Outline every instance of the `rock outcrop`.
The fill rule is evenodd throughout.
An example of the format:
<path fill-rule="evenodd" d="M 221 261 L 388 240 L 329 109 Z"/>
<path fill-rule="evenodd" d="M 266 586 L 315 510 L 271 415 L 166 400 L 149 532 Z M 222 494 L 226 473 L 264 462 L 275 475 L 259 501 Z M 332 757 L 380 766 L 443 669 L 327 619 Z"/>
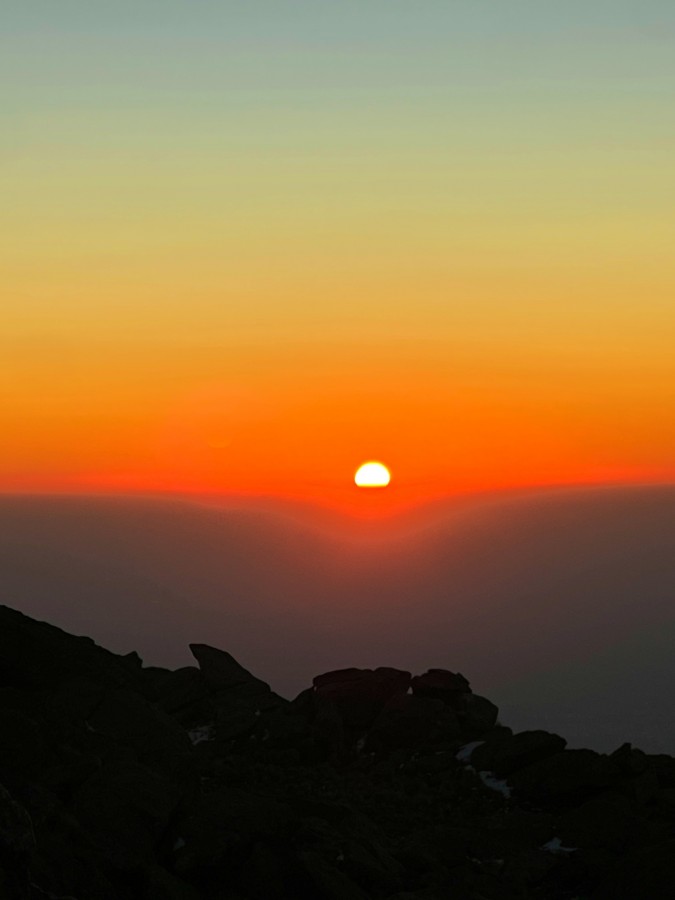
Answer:
<path fill-rule="evenodd" d="M 345 669 L 316 676 L 313 685 L 289 703 L 223 651 L 199 643 L 190 646 L 198 665 L 172 671 L 144 666 L 135 653 L 123 657 L 0 606 L 0 900 L 283 900 L 407 900 L 561 898 L 653 900 L 675 896 L 675 759 L 648 755 L 626 744 L 609 755 L 567 747 L 563 737 L 540 730 L 516 734 L 498 722 L 495 704 L 473 693 L 465 676 L 437 668 L 415 676 L 393 668 Z"/>

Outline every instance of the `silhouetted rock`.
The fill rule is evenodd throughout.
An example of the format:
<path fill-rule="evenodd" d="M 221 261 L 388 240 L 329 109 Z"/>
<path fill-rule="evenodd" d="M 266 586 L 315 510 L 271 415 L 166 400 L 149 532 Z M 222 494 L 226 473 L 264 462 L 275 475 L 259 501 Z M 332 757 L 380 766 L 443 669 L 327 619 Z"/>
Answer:
<path fill-rule="evenodd" d="M 96 709 L 92 711 L 87 720 L 87 729 L 133 750 L 138 761 L 161 771 L 170 770 L 174 767 L 175 761 L 190 751 L 190 741 L 185 731 L 176 721 L 132 691 L 116 689 L 106 692 Z"/>
<path fill-rule="evenodd" d="M 616 790 L 610 790 L 592 797 L 564 813 L 558 821 L 557 832 L 563 846 L 610 850 L 621 854 L 628 845 L 636 825 L 634 804 L 624 795 Z"/>
<path fill-rule="evenodd" d="M 469 681 L 461 673 L 454 673 L 444 669 L 432 668 L 422 675 L 416 676 L 411 681 L 413 695 L 435 699 L 439 699 L 448 704 L 455 705 L 459 702 L 463 695 L 471 692 Z"/>
<path fill-rule="evenodd" d="M 69 808 L 86 833 L 95 850 L 111 868 L 123 871 L 135 870 L 153 856 L 154 851 L 181 796 L 176 787 L 155 772 L 138 763 L 129 761 L 105 765 L 83 783 L 70 799 Z"/>
<path fill-rule="evenodd" d="M 584 749 L 576 749 L 557 752 L 512 773 L 509 779 L 520 796 L 543 803 L 570 805 L 579 803 L 587 797 L 613 786 L 619 782 L 621 774 L 619 766 L 608 756 Z"/>
<path fill-rule="evenodd" d="M 0 897 L 14 898 L 20 900 L 29 896 L 29 859 L 35 850 L 35 838 L 30 817 L 24 808 L 11 797 L 0 783 Z"/>
<path fill-rule="evenodd" d="M 661 787 L 675 789 L 675 758 L 661 754 L 647 756 L 650 767 L 656 774 Z"/>
<path fill-rule="evenodd" d="M 368 734 L 367 749 L 385 749 L 412 748 L 420 746 L 433 739 L 443 725 L 446 736 L 455 738 L 460 734 L 459 722 L 452 712 L 447 712 L 442 701 L 434 699 L 405 694 L 401 694 L 392 698 L 385 706 L 373 724 Z"/>
<path fill-rule="evenodd" d="M 0 900 L 305 900 L 485 900 L 643 898 L 650 900 L 675 896 L 675 759 L 648 755 L 626 743 L 610 755 L 565 748 L 564 738 L 543 731 L 517 732 L 497 723 L 498 707 L 472 692 L 464 676 L 437 668 L 415 677 L 393 668 L 339 670 L 322 674 L 292 702 L 282 699 L 224 652 L 200 643 L 191 646 L 199 665 L 172 672 L 144 665 L 134 653 L 120 658 L 92 644 L 0 606 Z"/>
<path fill-rule="evenodd" d="M 405 694 L 410 686 L 411 673 L 391 668 L 382 667 L 374 670 L 364 669 L 346 669 L 325 673 L 314 678 L 313 683 L 318 700 L 323 703 L 328 702 L 334 705 L 347 728 L 357 731 L 366 729 L 373 721 L 377 714 L 392 697 Z"/>
<path fill-rule="evenodd" d="M 223 785 L 210 792 L 203 794 L 191 804 L 187 813 L 176 822 L 175 830 L 179 837 L 174 844 L 174 869 L 180 875 L 192 874 L 197 880 L 211 879 L 218 870 L 226 878 L 228 869 L 238 869 L 259 841 L 283 840 L 293 819 L 292 810 L 286 805 L 257 793 L 243 790 L 237 787 Z"/>
<path fill-rule="evenodd" d="M 37 622 L 6 606 L 0 606 L 2 625 L 0 632 L 0 687 L 15 687 L 21 689 L 49 689 L 58 681 L 69 676 L 81 674 L 104 685 L 138 687 L 142 677 L 138 669 L 126 660 L 99 647 L 89 637 L 76 637 L 46 623 Z"/>
<path fill-rule="evenodd" d="M 261 690 L 269 690 L 268 686 L 257 679 L 237 662 L 229 653 L 206 645 L 193 643 L 189 645 L 191 651 L 198 663 L 200 671 L 208 687 L 213 690 L 226 689 L 245 684 L 257 684 Z"/>
<path fill-rule="evenodd" d="M 482 736 L 496 725 L 499 711 L 497 706 L 486 698 L 472 693 L 465 693 L 457 711 L 462 726 L 470 735 Z"/>
<path fill-rule="evenodd" d="M 498 778 L 503 778 L 518 770 L 537 762 L 565 749 L 566 741 L 557 735 L 542 731 L 528 731 L 515 734 L 499 732 L 491 739 L 475 749 L 471 757 L 471 763 L 477 769 L 494 771 Z"/>
<path fill-rule="evenodd" d="M 637 897 L 652 900 L 670 900 L 675 892 L 675 839 L 671 838 L 653 845 L 634 849 L 623 857 L 610 875 L 592 894 L 592 900 L 632 900 Z"/>
<path fill-rule="evenodd" d="M 165 672 L 162 678 L 159 673 L 163 670 L 153 669 L 145 686 L 147 696 L 166 712 L 186 726 L 203 720 L 210 710 L 208 687 L 199 669 L 193 666 L 187 666 L 171 672 Z"/>

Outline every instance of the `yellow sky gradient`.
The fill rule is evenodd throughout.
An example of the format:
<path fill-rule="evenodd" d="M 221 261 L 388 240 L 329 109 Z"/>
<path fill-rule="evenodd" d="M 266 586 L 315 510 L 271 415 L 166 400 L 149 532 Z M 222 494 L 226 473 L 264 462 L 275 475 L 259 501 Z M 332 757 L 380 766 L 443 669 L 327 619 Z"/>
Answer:
<path fill-rule="evenodd" d="M 363 459 L 380 458 L 392 468 L 392 488 L 402 504 L 465 491 L 541 484 L 675 480 L 674 139 L 669 126 L 675 58 L 655 23 L 671 14 L 656 1 L 640 8 L 620 3 L 610 28 L 600 4 L 517 8 L 528 17 L 510 24 L 460 3 L 455 21 L 436 3 L 422 22 L 411 20 L 402 5 L 377 3 L 322 12 L 299 2 L 297 18 L 263 34 L 256 19 L 207 3 L 203 24 L 171 1 L 167 22 L 134 18 L 124 2 L 114 23 L 104 13 L 45 10 L 40 27 L 17 11 L 6 60 L 15 90 L 2 155 L 2 330 L 0 334 L 0 490 L 254 492 L 353 505 L 352 473 Z"/>

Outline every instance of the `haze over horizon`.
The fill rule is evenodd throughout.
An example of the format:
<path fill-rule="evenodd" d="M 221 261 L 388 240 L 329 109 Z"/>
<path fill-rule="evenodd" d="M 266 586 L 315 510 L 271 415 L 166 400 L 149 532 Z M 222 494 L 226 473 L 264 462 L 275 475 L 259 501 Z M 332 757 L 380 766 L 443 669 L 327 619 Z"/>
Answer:
<path fill-rule="evenodd" d="M 1 496 L 0 501 L 0 563 L 4 577 L 0 602 L 74 632 L 87 634 L 115 652 L 139 651 L 146 663 L 174 667 L 193 664 L 187 642 L 201 641 L 222 647 L 283 695 L 294 696 L 317 674 L 334 667 L 390 665 L 422 672 L 433 665 L 463 671 L 475 689 L 499 703 L 503 721 L 515 728 L 547 727 L 563 734 L 573 743 L 610 751 L 626 739 L 651 752 L 667 752 L 675 743 L 671 648 L 675 632 L 675 486 L 504 493 L 437 505 L 397 519 L 365 520 L 291 504 L 240 503 L 233 507 L 166 498 Z"/>

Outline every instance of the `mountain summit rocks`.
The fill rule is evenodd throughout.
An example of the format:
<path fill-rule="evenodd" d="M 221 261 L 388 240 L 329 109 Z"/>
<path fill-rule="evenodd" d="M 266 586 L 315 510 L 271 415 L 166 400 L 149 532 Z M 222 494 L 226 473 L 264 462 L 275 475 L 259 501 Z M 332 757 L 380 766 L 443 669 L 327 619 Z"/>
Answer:
<path fill-rule="evenodd" d="M 464 675 L 436 668 L 418 675 L 392 668 L 336 670 L 315 677 L 314 684 L 289 703 L 225 652 L 204 644 L 189 645 L 198 665 L 172 671 L 144 666 L 136 654 L 121 655 L 0 606 L 0 900 L 405 900 L 560 898 L 653 900 L 675 897 L 675 759 L 647 755 L 625 743 L 610 755 L 566 747 L 564 738 L 541 730 L 516 734 L 498 722 L 495 704 L 473 693 Z"/>

